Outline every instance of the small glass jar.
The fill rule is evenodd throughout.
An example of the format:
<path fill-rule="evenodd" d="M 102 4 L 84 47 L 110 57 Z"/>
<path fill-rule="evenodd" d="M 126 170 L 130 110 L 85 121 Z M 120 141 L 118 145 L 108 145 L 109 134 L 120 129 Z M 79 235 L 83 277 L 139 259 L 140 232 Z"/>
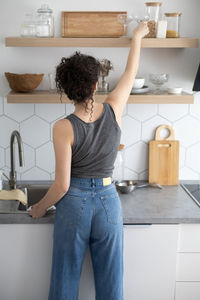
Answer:
<path fill-rule="evenodd" d="M 179 38 L 180 36 L 180 21 L 182 13 L 165 13 L 165 15 L 167 22 L 167 32 L 166 37 L 169 38 Z"/>
<path fill-rule="evenodd" d="M 160 15 L 157 25 L 157 29 L 156 38 L 166 38 L 167 26 L 167 22 L 166 17 L 161 14 Z"/>
<path fill-rule="evenodd" d="M 55 72 L 50 72 L 52 73 L 48 73 L 49 90 L 50 93 L 54 93 L 56 89 L 56 83 L 55 79 L 56 75 Z"/>
<path fill-rule="evenodd" d="M 31 37 L 36 36 L 36 26 L 35 19 L 33 14 L 25 14 L 24 21 L 21 26 L 21 36 L 24 37 Z"/>
<path fill-rule="evenodd" d="M 120 144 L 117 155 L 114 165 L 113 175 L 112 177 L 114 181 L 115 182 L 119 182 L 123 180 L 123 170 L 124 166 L 123 161 L 123 153 L 124 145 L 122 144 Z"/>
<path fill-rule="evenodd" d="M 147 2 L 145 3 L 147 11 L 147 14 L 149 18 L 147 25 L 148 23 L 149 33 L 144 37 L 149 38 L 156 38 L 157 28 L 157 24 L 160 14 L 160 8 L 162 4 L 161 2 Z"/>
<path fill-rule="evenodd" d="M 50 7 L 46 4 L 42 4 L 40 9 L 37 10 L 38 15 L 37 16 L 37 24 L 36 29 L 37 27 L 36 36 L 41 37 L 53 37 L 54 35 L 54 25 L 53 10 L 49 8 Z"/>

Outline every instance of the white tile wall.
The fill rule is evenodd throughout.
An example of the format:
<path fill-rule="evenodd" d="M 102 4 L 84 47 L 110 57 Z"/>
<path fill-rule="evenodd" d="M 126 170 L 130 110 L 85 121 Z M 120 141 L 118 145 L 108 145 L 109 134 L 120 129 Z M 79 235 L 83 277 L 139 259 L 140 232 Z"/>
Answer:
<path fill-rule="evenodd" d="M 36 115 L 22 122 L 20 128 L 21 133 L 24 142 L 33 147 L 36 148 L 45 143 L 49 141 L 50 137 L 50 127 L 48 122 L 44 121 Z"/>
<path fill-rule="evenodd" d="M 13 104 L 7 103 L 6 99 L 5 97 L 4 106 L 4 111 L 5 115 L 18 122 L 20 122 L 28 118 L 34 114 L 34 104 L 28 104 L 25 106 L 22 104 Z"/>
<path fill-rule="evenodd" d="M 51 141 L 36 149 L 36 165 L 42 169 L 43 169 L 51 173 L 55 170 L 54 152 L 53 145 L 53 144 Z"/>
<path fill-rule="evenodd" d="M 65 116 L 65 105 L 63 104 L 58 105 L 56 104 L 51 104 L 51 109 L 49 110 L 47 109 L 46 104 L 36 104 L 35 107 L 35 113 L 40 117 L 45 120 L 45 121 L 50 122 L 62 117 L 64 114 Z"/>
<path fill-rule="evenodd" d="M 19 0 L 15 10 L 9 10 L 14 2 L 9 0 L 0 3 L 0 18 L 4 25 L 0 27 L 0 36 L 2 37 L 0 45 L 0 63 L 1 67 L 0 80 L 0 165 L 8 175 L 9 169 L 9 145 L 11 132 L 16 129 L 20 131 L 24 145 L 25 165 L 22 169 L 18 167 L 18 160 L 16 156 L 16 163 L 19 179 L 54 179 L 54 154 L 52 144 L 52 126 L 56 120 L 70 114 L 73 110 L 73 104 L 7 104 L 5 96 L 8 91 L 8 84 L 4 76 L 5 71 L 20 73 L 27 72 L 48 73 L 52 71 L 63 56 L 71 55 L 77 49 L 71 48 L 6 48 L 4 44 L 4 36 L 20 36 L 20 26 L 28 10 L 36 10 L 41 4 L 39 0 L 31 1 Z M 123 131 L 121 142 L 125 144 L 124 156 L 125 160 L 124 176 L 128 179 L 146 179 L 148 175 L 148 141 L 154 138 L 154 133 L 157 126 L 167 124 L 174 126 L 176 139 L 180 140 L 180 179 L 200 179 L 200 161 L 199 157 L 200 143 L 200 95 L 197 95 L 194 105 L 136 104 L 128 104 L 124 110 L 122 123 Z M 142 49 L 138 76 L 143 76 L 147 79 L 149 73 L 160 72 L 167 72 L 170 76 L 169 85 L 180 85 L 186 90 L 191 90 L 199 61 L 199 49 Z M 49 2 L 54 11 L 56 30 L 56 37 L 61 35 L 61 10 L 126 10 L 131 13 L 144 5 L 144 1 L 138 0 L 111 1 L 92 2 L 92 8 L 90 0 L 80 1 L 70 1 L 59 0 Z M 188 0 L 169 0 L 163 2 L 162 11 L 182 11 L 181 34 L 185 36 L 199 37 L 199 18 L 200 0 L 192 0 L 192 6 Z M 108 79 L 112 90 L 123 71 L 126 63 L 128 52 L 127 48 L 116 49 L 110 48 L 84 48 L 79 50 L 87 54 L 93 55 L 101 59 L 106 58 L 110 59 L 114 65 L 114 69 Z M 40 88 L 48 88 L 46 79 L 40 84 Z M 133 22 L 131 28 L 135 27 L 137 23 Z"/>

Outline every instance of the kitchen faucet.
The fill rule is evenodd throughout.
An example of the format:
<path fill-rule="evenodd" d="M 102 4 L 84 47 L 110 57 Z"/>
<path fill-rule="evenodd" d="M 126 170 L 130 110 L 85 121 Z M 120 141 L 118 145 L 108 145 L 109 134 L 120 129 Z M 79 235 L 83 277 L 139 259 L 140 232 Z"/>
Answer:
<path fill-rule="evenodd" d="M 10 151 L 11 157 L 10 155 L 11 163 L 11 168 L 9 182 L 10 189 L 16 189 L 16 176 L 15 163 L 14 148 L 15 150 L 14 143 L 15 137 L 16 137 L 18 145 L 19 159 L 19 165 L 22 166 L 23 166 L 23 157 L 22 140 L 19 132 L 15 130 L 15 131 L 12 132 L 10 140 Z"/>

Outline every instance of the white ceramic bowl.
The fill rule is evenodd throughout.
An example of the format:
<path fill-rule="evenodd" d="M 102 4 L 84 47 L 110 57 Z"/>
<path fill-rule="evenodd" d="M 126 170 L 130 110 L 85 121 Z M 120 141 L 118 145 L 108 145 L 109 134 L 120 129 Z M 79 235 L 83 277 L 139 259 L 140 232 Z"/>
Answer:
<path fill-rule="evenodd" d="M 133 89 L 139 89 L 143 87 L 145 82 L 145 79 L 141 77 L 137 77 L 137 79 L 136 77 L 133 85 Z"/>
<path fill-rule="evenodd" d="M 168 89 L 168 93 L 171 94 L 181 94 L 182 90 L 182 88 L 180 87 L 169 87 Z"/>

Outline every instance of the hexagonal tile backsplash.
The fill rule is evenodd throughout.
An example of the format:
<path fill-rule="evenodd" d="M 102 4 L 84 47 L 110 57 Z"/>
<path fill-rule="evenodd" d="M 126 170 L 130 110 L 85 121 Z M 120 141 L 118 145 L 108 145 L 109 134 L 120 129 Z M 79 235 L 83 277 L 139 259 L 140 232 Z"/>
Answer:
<path fill-rule="evenodd" d="M 180 179 L 200 179 L 200 160 L 199 156 L 200 148 L 200 105 L 197 103 L 200 102 L 200 96 L 195 96 L 197 104 L 189 105 L 180 105 L 132 104 L 128 104 L 123 113 L 122 128 L 122 136 L 121 143 L 125 143 L 124 158 L 124 179 L 148 179 L 148 144 L 149 140 L 153 139 L 156 127 L 160 125 L 167 124 L 171 125 L 175 130 L 175 138 L 180 140 L 180 161 L 179 165 L 180 169 L 179 176 Z M 22 136 L 25 162 L 25 166 L 21 169 L 18 165 L 18 158 L 16 154 L 16 162 L 17 178 L 25 180 L 48 180 L 54 178 L 54 170 L 55 166 L 53 145 L 52 140 L 52 126 L 56 120 L 64 117 L 72 112 L 73 108 L 72 104 L 6 104 L 6 98 L 0 97 L 0 168 L 3 168 L 7 175 L 10 168 L 10 135 L 13 130 L 19 130 Z"/>

